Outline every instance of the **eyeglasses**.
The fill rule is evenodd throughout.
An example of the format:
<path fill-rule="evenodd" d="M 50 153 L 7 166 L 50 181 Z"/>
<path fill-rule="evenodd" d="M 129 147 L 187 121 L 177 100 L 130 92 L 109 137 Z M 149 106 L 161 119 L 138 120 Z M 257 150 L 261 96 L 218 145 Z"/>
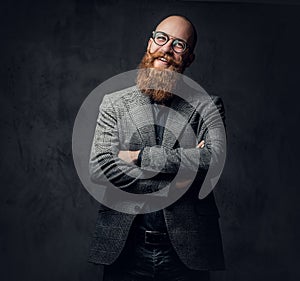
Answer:
<path fill-rule="evenodd" d="M 173 39 L 172 45 L 172 49 L 177 53 L 184 53 L 186 50 L 187 49 L 191 47 L 184 41 L 180 39 L 171 37 L 165 33 L 160 31 L 153 31 L 152 33 L 152 37 L 154 41 L 157 45 L 162 46 L 166 44 L 171 39 Z"/>

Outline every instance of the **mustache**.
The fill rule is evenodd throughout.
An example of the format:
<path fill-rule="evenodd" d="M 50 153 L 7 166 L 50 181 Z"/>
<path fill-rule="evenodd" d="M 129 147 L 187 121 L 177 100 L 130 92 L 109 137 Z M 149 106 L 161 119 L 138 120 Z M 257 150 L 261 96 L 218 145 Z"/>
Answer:
<path fill-rule="evenodd" d="M 153 53 L 150 53 L 148 50 L 146 54 L 147 56 L 147 60 L 145 63 L 146 65 L 144 66 L 148 67 L 152 67 L 153 63 L 156 60 L 154 59 L 164 58 L 167 62 L 168 64 L 173 66 L 176 68 L 180 68 L 182 65 L 182 58 L 176 59 L 171 56 L 168 54 L 164 53 L 160 51 L 157 51 Z"/>

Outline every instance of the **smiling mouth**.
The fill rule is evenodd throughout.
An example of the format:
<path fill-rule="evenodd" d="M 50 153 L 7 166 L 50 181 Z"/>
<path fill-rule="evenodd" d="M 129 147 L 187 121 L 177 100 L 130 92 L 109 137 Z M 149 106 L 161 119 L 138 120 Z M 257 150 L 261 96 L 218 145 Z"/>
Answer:
<path fill-rule="evenodd" d="M 168 63 L 168 60 L 163 57 L 161 57 L 157 59 L 159 59 L 159 60 L 165 63 Z"/>

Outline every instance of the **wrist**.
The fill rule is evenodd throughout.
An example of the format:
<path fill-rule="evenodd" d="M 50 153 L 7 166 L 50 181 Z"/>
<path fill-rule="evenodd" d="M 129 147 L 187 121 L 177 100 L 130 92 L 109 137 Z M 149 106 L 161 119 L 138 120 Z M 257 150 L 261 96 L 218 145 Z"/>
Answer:
<path fill-rule="evenodd" d="M 136 163 L 138 159 L 138 156 L 140 152 L 140 150 L 136 151 L 130 151 L 130 157 L 133 163 Z"/>

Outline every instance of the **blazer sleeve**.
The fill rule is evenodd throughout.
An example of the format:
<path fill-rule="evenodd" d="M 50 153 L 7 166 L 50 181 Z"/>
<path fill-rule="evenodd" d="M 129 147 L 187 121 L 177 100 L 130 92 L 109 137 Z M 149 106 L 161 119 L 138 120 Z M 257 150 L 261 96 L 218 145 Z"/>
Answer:
<path fill-rule="evenodd" d="M 197 138 L 200 138 L 199 143 L 203 138 L 205 142 L 204 148 L 175 148 L 173 149 L 162 146 L 144 147 L 141 162 L 141 168 L 148 171 L 154 171 L 164 173 L 176 173 L 180 167 L 188 172 L 189 171 L 200 173 L 206 172 L 211 165 L 217 165 L 224 154 L 224 151 L 226 143 L 226 137 L 224 128 L 225 118 L 224 106 L 220 97 L 214 97 L 214 100 L 207 103 L 204 108 L 202 115 L 203 123 L 199 125 Z"/>
<path fill-rule="evenodd" d="M 90 154 L 89 169 L 91 180 L 95 183 L 104 184 L 108 181 L 115 186 L 124 189 L 124 191 L 129 191 L 133 193 L 140 193 L 146 191 L 140 190 L 142 185 L 136 183 L 140 181 L 146 180 L 142 178 L 149 178 L 151 173 L 144 171 L 139 167 L 133 164 L 129 164 L 118 157 L 118 154 L 120 145 L 117 118 L 116 112 L 108 96 L 104 96 L 103 100 L 99 108 L 99 114 L 97 120 L 95 132 Z"/>

